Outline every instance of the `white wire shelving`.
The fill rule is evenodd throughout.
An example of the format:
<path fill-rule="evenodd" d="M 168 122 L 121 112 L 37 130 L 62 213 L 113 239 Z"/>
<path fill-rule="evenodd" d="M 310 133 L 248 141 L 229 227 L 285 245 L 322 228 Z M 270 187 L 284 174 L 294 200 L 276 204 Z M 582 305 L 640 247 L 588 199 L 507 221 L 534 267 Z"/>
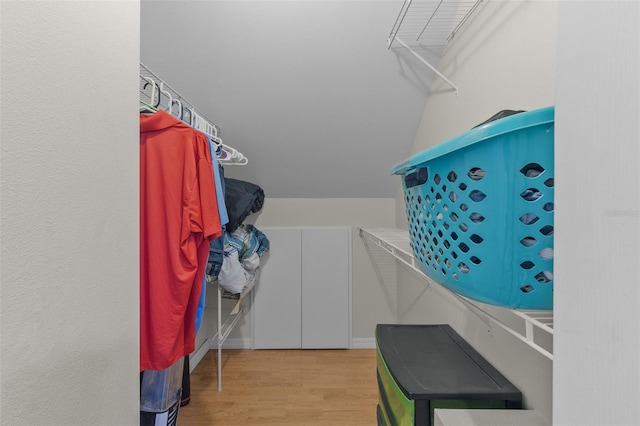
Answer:
<path fill-rule="evenodd" d="M 494 307 L 491 314 L 480 304 L 447 289 L 424 274 L 413 255 L 408 231 L 397 228 L 360 228 L 359 233 L 372 259 L 375 268 L 379 268 L 372 255 L 372 247 L 380 249 L 408 268 L 433 288 L 452 295 L 490 327 L 494 325 L 499 326 L 549 359 L 553 360 L 553 312 L 548 310 L 520 310 Z M 384 273 L 376 269 L 379 279 Z M 500 315 L 496 315 L 496 310 L 500 311 Z"/>
<path fill-rule="evenodd" d="M 391 48 L 395 42 L 399 44 L 440 77 L 458 93 L 458 87 L 417 52 L 413 47 L 420 46 L 425 46 L 438 49 L 443 48 L 450 42 L 483 0 L 404 0 L 403 4 L 387 39 L 387 47 Z"/>
<path fill-rule="evenodd" d="M 154 112 L 159 110 L 163 110 L 196 129 L 208 135 L 217 147 L 221 148 L 218 159 L 223 165 L 245 165 L 249 162 L 246 156 L 234 148 L 222 142 L 220 129 L 209 119 L 195 108 L 192 103 L 187 100 L 144 64 L 140 62 L 140 76 L 139 89 L 140 111 Z"/>
<path fill-rule="evenodd" d="M 397 38 L 401 37 L 410 45 L 415 43 L 435 47 L 443 47 L 453 38 L 469 17 L 483 0 L 405 0 L 398 15 L 388 38 L 389 48 Z"/>
<path fill-rule="evenodd" d="M 225 289 L 220 284 L 217 280 L 207 275 L 207 283 L 217 286 L 217 331 L 214 336 L 210 339 L 210 345 L 212 349 L 217 349 L 218 363 L 217 361 L 218 371 L 218 391 L 222 391 L 222 349 L 225 341 L 240 319 L 242 318 L 245 311 L 244 301 L 246 296 L 250 293 L 254 286 L 253 283 L 247 285 L 243 291 L 233 299 L 229 299 L 232 305 L 228 314 L 223 318 L 222 309 Z"/>

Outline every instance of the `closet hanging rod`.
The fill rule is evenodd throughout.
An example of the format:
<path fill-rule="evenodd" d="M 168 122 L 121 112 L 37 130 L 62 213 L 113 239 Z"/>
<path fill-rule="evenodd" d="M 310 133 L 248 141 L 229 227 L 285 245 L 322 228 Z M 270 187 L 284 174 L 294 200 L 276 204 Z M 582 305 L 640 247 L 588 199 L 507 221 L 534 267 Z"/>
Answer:
<path fill-rule="evenodd" d="M 244 165 L 248 163 L 248 159 L 239 151 L 223 143 L 220 134 L 220 129 L 210 120 L 196 110 L 194 106 L 140 61 L 140 110 L 152 112 L 163 110 L 196 129 L 208 135 L 216 146 L 221 151 L 218 157 L 221 163 L 229 165 Z"/>

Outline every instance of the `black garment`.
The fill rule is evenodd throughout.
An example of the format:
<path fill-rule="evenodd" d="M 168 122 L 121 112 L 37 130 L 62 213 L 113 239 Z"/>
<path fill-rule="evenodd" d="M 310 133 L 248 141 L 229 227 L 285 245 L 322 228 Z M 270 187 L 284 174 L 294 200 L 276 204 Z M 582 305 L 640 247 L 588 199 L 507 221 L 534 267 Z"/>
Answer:
<path fill-rule="evenodd" d="M 493 116 L 479 124 L 473 127 L 474 128 L 478 127 L 493 121 L 513 115 L 526 111 L 522 110 L 503 110 L 493 115 Z"/>
<path fill-rule="evenodd" d="M 264 192 L 259 186 L 249 182 L 224 177 L 225 189 L 225 202 L 229 219 L 229 222 L 226 229 L 229 233 L 235 231 L 243 222 L 250 213 L 255 213 L 261 210 L 264 202 Z"/>
<path fill-rule="evenodd" d="M 190 374 L 189 355 L 185 355 L 184 358 L 183 368 L 182 387 L 181 399 L 180 403 L 180 407 L 188 405 L 190 401 Z"/>

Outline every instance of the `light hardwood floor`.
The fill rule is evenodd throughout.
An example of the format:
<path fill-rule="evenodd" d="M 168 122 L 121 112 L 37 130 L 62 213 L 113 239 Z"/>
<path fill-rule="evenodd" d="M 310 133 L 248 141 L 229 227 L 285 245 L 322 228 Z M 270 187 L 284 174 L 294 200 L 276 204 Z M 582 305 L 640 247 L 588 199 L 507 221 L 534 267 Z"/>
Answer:
<path fill-rule="evenodd" d="M 217 390 L 217 351 L 210 350 L 191 374 L 191 403 L 179 410 L 178 426 L 291 425 L 304 426 L 376 426 L 377 387 L 376 376 L 376 351 L 372 349 L 353 349 L 349 350 L 223 350 L 222 391 Z"/>

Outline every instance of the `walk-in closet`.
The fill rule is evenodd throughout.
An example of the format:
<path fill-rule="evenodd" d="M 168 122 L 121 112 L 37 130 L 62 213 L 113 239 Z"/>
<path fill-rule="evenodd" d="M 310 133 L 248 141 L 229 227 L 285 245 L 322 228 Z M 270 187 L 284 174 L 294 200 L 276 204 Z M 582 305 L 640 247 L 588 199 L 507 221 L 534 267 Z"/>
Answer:
<path fill-rule="evenodd" d="M 281 426 L 466 425 L 640 426 L 640 334 L 638 281 L 640 94 L 640 4 L 633 1 L 435 0 L 328 1 L 324 0 L 45 2 L 0 1 L 1 70 L 0 239 L 0 425 L 277 425 Z"/>

